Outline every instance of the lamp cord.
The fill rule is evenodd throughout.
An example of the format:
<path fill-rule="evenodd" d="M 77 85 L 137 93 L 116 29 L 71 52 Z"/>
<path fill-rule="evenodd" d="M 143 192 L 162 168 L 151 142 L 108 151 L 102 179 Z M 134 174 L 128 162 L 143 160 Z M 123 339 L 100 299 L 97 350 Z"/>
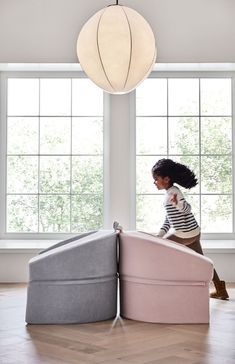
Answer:
<path fill-rule="evenodd" d="M 116 4 L 112 4 L 111 4 L 106 7 L 114 6 L 115 5 L 115 6 L 119 5 L 119 2 L 118 4 L 119 0 L 116 0 Z"/>

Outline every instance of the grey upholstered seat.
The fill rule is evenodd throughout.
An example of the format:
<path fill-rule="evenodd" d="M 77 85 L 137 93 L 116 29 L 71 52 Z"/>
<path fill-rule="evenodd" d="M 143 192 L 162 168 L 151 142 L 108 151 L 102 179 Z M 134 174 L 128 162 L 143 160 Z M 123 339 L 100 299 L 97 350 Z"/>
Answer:
<path fill-rule="evenodd" d="M 110 319 L 116 316 L 117 308 L 117 233 L 113 231 L 109 231 L 101 230 L 76 239 L 65 244 L 61 244 L 31 259 L 29 263 L 29 279 L 26 314 L 26 322 L 33 324 L 58 324 L 91 322 Z"/>

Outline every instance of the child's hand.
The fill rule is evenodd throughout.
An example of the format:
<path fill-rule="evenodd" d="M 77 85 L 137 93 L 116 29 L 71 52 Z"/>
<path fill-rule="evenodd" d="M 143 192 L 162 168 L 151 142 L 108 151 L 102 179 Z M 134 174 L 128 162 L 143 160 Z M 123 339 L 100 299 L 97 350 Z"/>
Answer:
<path fill-rule="evenodd" d="M 170 200 L 170 201 L 173 205 L 177 205 L 178 204 L 177 195 L 178 194 L 172 194 Z"/>

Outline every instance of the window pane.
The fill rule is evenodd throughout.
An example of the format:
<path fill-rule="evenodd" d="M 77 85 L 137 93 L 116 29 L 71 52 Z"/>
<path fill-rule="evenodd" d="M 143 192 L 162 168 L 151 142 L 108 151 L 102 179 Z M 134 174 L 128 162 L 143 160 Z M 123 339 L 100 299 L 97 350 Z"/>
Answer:
<path fill-rule="evenodd" d="M 40 211 L 39 215 L 40 227 L 40 232 L 70 232 L 70 196 L 51 196 L 45 195 L 40 197 Z"/>
<path fill-rule="evenodd" d="M 14 157 L 7 157 L 8 162 L 7 167 L 7 189 L 8 193 L 38 193 L 38 157 L 20 156 Z"/>
<path fill-rule="evenodd" d="M 45 193 L 62 193 L 60 192 L 69 193 L 70 191 L 70 157 L 56 157 L 40 157 L 40 192 Z"/>
<path fill-rule="evenodd" d="M 151 116 L 149 115 L 158 116 L 162 116 L 167 115 L 167 79 L 146 79 L 136 90 L 136 114 L 139 116 Z"/>
<path fill-rule="evenodd" d="M 71 79 L 40 79 L 40 114 L 47 116 L 62 116 L 71 115 Z"/>
<path fill-rule="evenodd" d="M 227 154 L 232 152 L 232 119 L 223 117 L 219 118 L 201 118 L 201 142 L 202 154 Z"/>
<path fill-rule="evenodd" d="M 190 115 L 199 115 L 199 79 L 169 79 L 168 87 L 168 91 L 169 115 L 177 116 Z"/>
<path fill-rule="evenodd" d="M 167 118 L 140 118 L 140 117 L 136 119 L 136 154 L 166 154 L 167 150 Z"/>
<path fill-rule="evenodd" d="M 138 156 L 140 157 L 136 157 L 136 190 L 137 194 L 148 193 L 154 194 L 157 193 L 162 193 L 162 191 L 159 191 L 155 185 L 154 186 L 154 181 L 151 172 L 152 168 L 157 161 L 163 157 L 155 156 Z"/>
<path fill-rule="evenodd" d="M 199 154 L 199 119 L 190 117 L 184 118 L 179 118 L 169 117 L 169 152 L 172 154 Z"/>
<path fill-rule="evenodd" d="M 220 116 L 224 115 L 231 116 L 231 79 L 201 79 L 201 115 L 215 115 Z"/>
<path fill-rule="evenodd" d="M 38 197 L 29 195 L 29 196 L 26 195 L 22 196 L 7 196 L 7 232 L 38 232 Z"/>
<path fill-rule="evenodd" d="M 7 200 L 8 208 L 6 212 L 7 218 L 7 228 L 12 232 L 71 232 L 72 227 L 74 232 L 79 232 L 79 228 L 86 230 L 86 226 L 100 228 L 103 224 L 103 91 L 95 85 L 88 79 L 56 78 L 8 79 L 7 102 L 8 109 L 7 120 Z M 72 194 L 80 196 L 74 196 L 73 201 L 76 208 L 73 214 L 73 228 L 71 224 L 71 216 Z M 82 212 L 86 213 L 86 208 L 90 211 L 87 218 Z M 81 215 L 81 225 L 76 219 Z M 18 211 L 22 208 L 22 213 Z"/>
<path fill-rule="evenodd" d="M 103 162 L 101 157 L 72 157 L 72 187 L 73 193 L 102 193 L 103 187 Z"/>
<path fill-rule="evenodd" d="M 8 79 L 8 91 L 7 89 L 8 94 L 7 98 L 8 102 L 8 107 L 7 112 L 8 116 L 28 116 L 26 115 L 33 116 L 39 114 L 39 79 L 26 79 L 20 78 L 22 79 Z"/>
<path fill-rule="evenodd" d="M 201 183 L 202 193 L 232 193 L 232 157 L 228 156 L 214 156 L 212 157 L 201 157 Z"/>
<path fill-rule="evenodd" d="M 72 120 L 72 150 L 73 154 L 102 154 L 103 150 L 103 122 L 102 118 L 75 118 L 75 116 Z"/>
<path fill-rule="evenodd" d="M 88 79 L 72 79 L 72 116 L 99 116 L 103 115 L 103 91 Z"/>
<path fill-rule="evenodd" d="M 99 229 L 103 226 L 103 195 L 79 195 L 77 196 L 72 196 L 72 232 L 80 232 Z"/>
<path fill-rule="evenodd" d="M 136 226 L 137 230 L 142 230 L 150 232 L 158 233 L 165 219 L 165 213 L 163 205 L 164 197 L 163 195 L 144 195 L 137 195 L 136 200 Z"/>
<path fill-rule="evenodd" d="M 56 118 L 52 117 L 48 118 L 42 117 L 40 120 L 40 154 L 70 154 L 71 150 L 71 142 L 70 144 L 71 136 L 71 119 L 62 117 Z"/>
<path fill-rule="evenodd" d="M 203 232 L 208 233 L 215 232 L 224 233 L 228 233 L 232 232 L 232 196 L 206 195 L 208 196 L 202 196 L 202 228 Z"/>
<path fill-rule="evenodd" d="M 28 117 L 8 117 L 7 142 L 8 154 L 38 154 L 38 118 Z"/>
<path fill-rule="evenodd" d="M 176 162 L 181 163 L 185 165 L 191 170 L 195 173 L 198 183 L 197 185 L 189 190 L 185 189 L 184 188 L 180 186 L 180 188 L 184 194 L 185 193 L 190 192 L 190 194 L 199 193 L 200 174 L 199 171 L 199 157 L 182 155 L 184 156 L 170 156 L 168 157 Z"/>
<path fill-rule="evenodd" d="M 162 191 L 158 191 L 149 181 L 152 166 L 161 158 L 170 158 L 189 167 L 195 173 L 198 183 L 195 187 L 189 190 L 179 186 L 188 201 L 192 207 L 192 211 L 200 225 L 202 210 L 200 200 L 206 196 L 211 205 L 209 214 L 217 213 L 217 207 L 213 205 L 210 198 L 217 194 L 222 194 L 220 198 L 228 199 L 231 203 L 231 207 L 228 213 L 229 218 L 228 231 L 222 226 L 223 231 L 216 224 L 202 225 L 202 232 L 232 232 L 232 204 L 231 195 L 233 190 L 232 161 L 232 131 L 231 98 L 231 79 L 168 78 L 168 83 L 166 119 L 167 130 L 163 129 L 165 124 L 154 121 L 165 120 L 150 112 L 155 106 L 156 99 L 152 98 L 153 92 L 147 86 L 148 81 L 155 83 L 154 79 L 144 81 L 142 85 L 136 91 L 136 108 L 137 112 L 136 123 L 136 176 L 137 208 L 137 226 L 147 230 L 152 228 L 151 217 L 146 214 L 154 208 L 151 204 L 151 194 L 157 198 Z M 154 115 L 156 118 L 139 117 L 139 115 Z M 156 157 L 147 156 L 148 154 L 157 155 Z M 138 90 L 142 93 L 138 99 Z M 215 205 L 218 200 L 214 199 Z M 147 216 L 145 220 L 143 214 Z"/>

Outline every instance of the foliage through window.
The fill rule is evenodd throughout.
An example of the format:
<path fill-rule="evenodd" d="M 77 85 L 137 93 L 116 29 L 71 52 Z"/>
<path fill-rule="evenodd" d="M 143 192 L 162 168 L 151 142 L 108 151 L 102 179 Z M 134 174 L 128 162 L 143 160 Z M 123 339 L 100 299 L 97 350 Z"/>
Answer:
<path fill-rule="evenodd" d="M 232 94 L 231 89 L 232 85 L 231 78 L 149 78 L 136 90 L 136 163 L 137 185 L 136 208 L 137 228 L 157 232 L 164 219 L 163 199 L 161 191 L 157 191 L 151 176 L 151 168 L 158 159 L 166 157 L 185 164 L 193 169 L 198 178 L 199 184 L 194 188 L 188 191 L 183 191 L 192 205 L 192 209 L 204 233 L 233 233 L 232 164 L 232 108 L 231 104 Z"/>
<path fill-rule="evenodd" d="M 7 232 L 59 232 L 78 232 L 101 228 L 103 224 L 103 94 L 101 90 L 92 84 L 90 80 L 81 78 L 9 78 L 7 92 Z"/>

